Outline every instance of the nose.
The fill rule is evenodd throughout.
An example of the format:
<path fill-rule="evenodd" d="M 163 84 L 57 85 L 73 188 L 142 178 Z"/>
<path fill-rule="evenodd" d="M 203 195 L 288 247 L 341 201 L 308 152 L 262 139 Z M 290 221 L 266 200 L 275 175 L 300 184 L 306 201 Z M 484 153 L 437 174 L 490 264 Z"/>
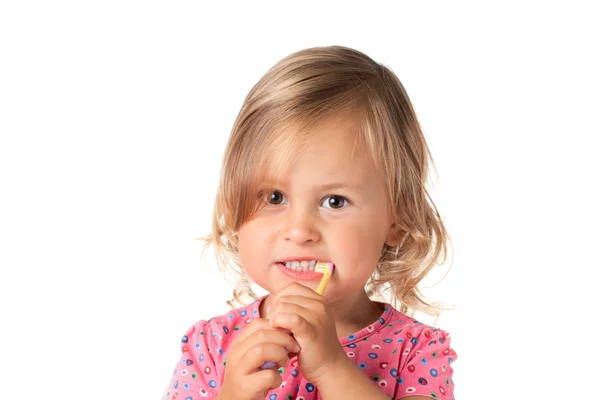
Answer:
<path fill-rule="evenodd" d="M 308 210 L 296 209 L 291 208 L 285 217 L 283 232 L 283 238 L 299 245 L 309 242 L 316 242 L 320 240 L 320 233 L 317 224 L 317 217 Z"/>

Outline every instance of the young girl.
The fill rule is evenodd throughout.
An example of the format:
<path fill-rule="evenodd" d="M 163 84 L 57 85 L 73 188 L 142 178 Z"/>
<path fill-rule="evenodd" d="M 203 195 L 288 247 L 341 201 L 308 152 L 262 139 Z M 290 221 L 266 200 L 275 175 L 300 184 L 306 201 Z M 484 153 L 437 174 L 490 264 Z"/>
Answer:
<path fill-rule="evenodd" d="M 213 245 L 220 267 L 234 270 L 240 278 L 233 295 L 238 302 L 252 297 L 254 302 L 218 317 L 197 322 L 183 335 L 180 360 L 163 398 L 236 400 L 273 399 L 453 399 L 452 363 L 456 358 L 447 332 L 422 324 L 405 314 L 418 310 L 434 314 L 439 311 L 424 299 L 417 286 L 436 263 L 445 261 L 448 239 L 444 225 L 425 188 L 430 160 L 430 153 L 407 94 L 394 73 L 357 50 L 337 46 L 302 50 L 281 60 L 251 89 L 235 122 L 225 153 L 214 213 L 212 234 L 207 237 L 207 245 Z M 333 262 L 335 270 L 323 297 L 315 292 L 321 276 L 314 271 L 316 261 Z M 270 293 L 259 298 L 251 290 L 252 281 Z M 375 296 L 391 293 L 390 303 L 375 301 Z"/>

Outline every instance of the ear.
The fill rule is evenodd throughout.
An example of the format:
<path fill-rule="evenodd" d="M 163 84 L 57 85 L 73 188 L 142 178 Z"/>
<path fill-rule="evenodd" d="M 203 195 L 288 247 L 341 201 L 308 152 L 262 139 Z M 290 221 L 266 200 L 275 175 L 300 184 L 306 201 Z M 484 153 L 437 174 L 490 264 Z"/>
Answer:
<path fill-rule="evenodd" d="M 395 246 L 399 244 L 401 238 L 404 236 L 404 233 L 395 223 L 390 226 L 385 242 L 388 246 Z"/>

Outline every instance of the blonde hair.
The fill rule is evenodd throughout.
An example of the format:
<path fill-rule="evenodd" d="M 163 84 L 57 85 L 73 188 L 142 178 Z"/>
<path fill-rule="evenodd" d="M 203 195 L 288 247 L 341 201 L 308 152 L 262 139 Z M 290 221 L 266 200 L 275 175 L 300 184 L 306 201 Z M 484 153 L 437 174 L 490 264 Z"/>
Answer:
<path fill-rule="evenodd" d="M 384 244 L 378 264 L 366 287 L 369 297 L 391 295 L 390 302 L 403 313 L 413 314 L 416 310 L 437 316 L 444 307 L 427 301 L 417 286 L 435 265 L 446 261 L 449 238 L 438 211 L 425 187 L 429 172 L 429 163 L 433 164 L 430 152 L 406 91 L 397 76 L 387 67 L 374 61 L 362 52 L 341 46 L 307 48 L 285 57 L 270 69 L 249 92 L 236 119 L 224 154 L 220 179 L 214 208 L 212 233 L 202 239 L 206 241 L 204 250 L 213 245 L 219 269 L 233 274 L 237 279 L 233 295 L 238 304 L 257 297 L 251 287 L 252 281 L 242 268 L 238 252 L 237 231 L 261 206 L 257 199 L 258 187 L 272 171 L 277 171 L 299 154 L 309 138 L 310 127 L 329 117 L 349 112 L 360 121 L 357 138 L 370 154 L 387 185 L 388 198 L 401 239 L 396 246 Z"/>

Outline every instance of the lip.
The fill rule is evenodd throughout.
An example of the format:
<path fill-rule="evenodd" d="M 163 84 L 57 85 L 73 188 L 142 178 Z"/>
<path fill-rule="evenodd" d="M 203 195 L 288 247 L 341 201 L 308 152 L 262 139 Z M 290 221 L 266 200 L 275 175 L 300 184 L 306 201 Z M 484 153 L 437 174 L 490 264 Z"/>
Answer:
<path fill-rule="evenodd" d="M 321 258 L 317 257 L 310 256 L 308 257 L 303 256 L 299 256 L 297 257 L 288 257 L 281 259 L 276 260 L 275 263 L 283 262 L 284 263 L 290 261 L 310 261 L 314 260 L 318 262 L 323 260 Z"/>
<path fill-rule="evenodd" d="M 323 277 L 323 273 L 311 271 L 310 270 L 302 271 L 293 270 L 285 267 L 281 262 L 276 262 L 275 264 L 283 274 L 295 280 L 303 280 L 310 281 L 319 280 Z M 298 260 L 297 258 L 293 260 Z"/>

